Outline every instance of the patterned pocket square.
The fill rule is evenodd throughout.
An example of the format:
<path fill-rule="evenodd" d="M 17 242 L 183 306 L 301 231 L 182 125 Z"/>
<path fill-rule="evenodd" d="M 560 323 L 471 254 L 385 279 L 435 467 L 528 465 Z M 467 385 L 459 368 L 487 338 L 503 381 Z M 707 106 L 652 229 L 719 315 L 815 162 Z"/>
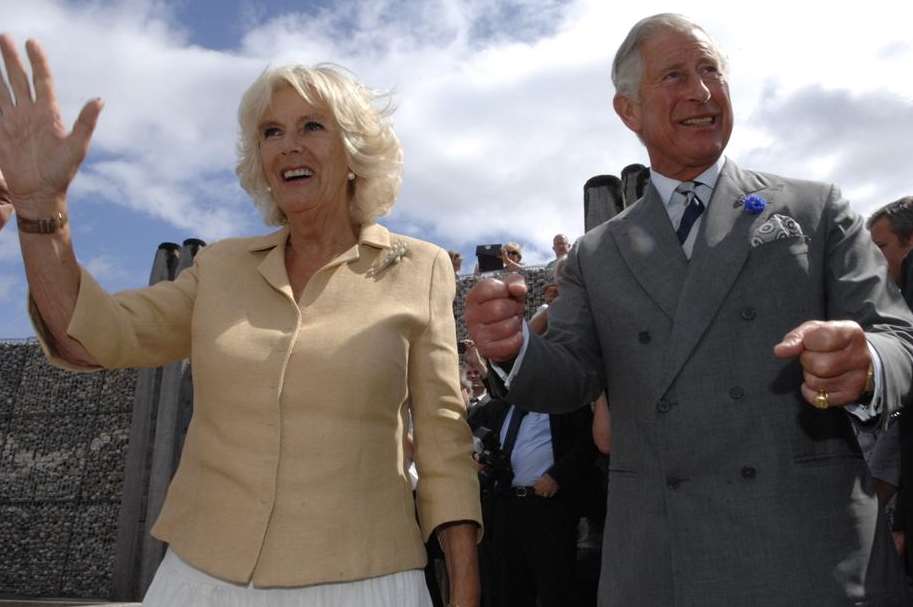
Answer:
<path fill-rule="evenodd" d="M 777 240 L 792 238 L 806 238 L 800 225 L 793 218 L 783 215 L 777 214 L 773 214 L 755 231 L 751 239 L 751 247 L 756 247 L 773 242 Z"/>

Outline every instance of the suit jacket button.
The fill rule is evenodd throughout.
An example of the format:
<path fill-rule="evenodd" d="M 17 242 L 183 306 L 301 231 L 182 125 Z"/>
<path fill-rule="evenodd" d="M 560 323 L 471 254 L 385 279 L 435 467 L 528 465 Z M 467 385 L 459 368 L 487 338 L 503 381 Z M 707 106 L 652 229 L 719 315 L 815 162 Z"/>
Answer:
<path fill-rule="evenodd" d="M 752 466 L 744 466 L 741 470 L 741 477 L 747 480 L 751 480 L 756 477 L 758 472 L 756 468 Z"/>
<path fill-rule="evenodd" d="M 656 407 L 657 411 L 662 414 L 667 413 L 672 407 L 672 403 L 665 399 L 661 399 L 658 403 Z"/>
<path fill-rule="evenodd" d="M 674 477 L 668 477 L 666 481 L 667 487 L 672 490 L 676 490 L 680 487 L 681 479 Z"/>
<path fill-rule="evenodd" d="M 641 344 L 647 344 L 651 342 L 651 336 L 649 332 L 645 330 L 638 333 L 638 339 Z"/>
<path fill-rule="evenodd" d="M 741 318 L 747 321 L 751 321 L 755 319 L 757 315 L 756 310 L 752 307 L 749 306 L 744 308 L 741 312 Z"/>
<path fill-rule="evenodd" d="M 738 400 L 744 397 L 744 389 L 739 386 L 733 386 L 729 391 L 729 396 L 734 400 Z"/>

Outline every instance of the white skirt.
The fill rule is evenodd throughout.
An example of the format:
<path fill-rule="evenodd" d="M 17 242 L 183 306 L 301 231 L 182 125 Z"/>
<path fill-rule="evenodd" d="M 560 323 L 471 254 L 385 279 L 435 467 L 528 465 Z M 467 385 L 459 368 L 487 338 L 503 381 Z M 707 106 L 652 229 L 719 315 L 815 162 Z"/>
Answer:
<path fill-rule="evenodd" d="M 422 570 L 410 570 L 358 581 L 318 584 L 294 588 L 275 588 L 261 589 L 229 582 L 212 577 L 184 562 L 169 548 L 143 600 L 143 607 L 398 607 L 432 607 Z"/>

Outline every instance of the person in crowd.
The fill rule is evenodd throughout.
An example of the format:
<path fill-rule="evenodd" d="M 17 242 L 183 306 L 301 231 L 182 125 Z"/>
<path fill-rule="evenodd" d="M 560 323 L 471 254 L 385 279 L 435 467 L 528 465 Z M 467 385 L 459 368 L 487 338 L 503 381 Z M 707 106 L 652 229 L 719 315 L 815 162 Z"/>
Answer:
<path fill-rule="evenodd" d="M 452 250 L 447 250 L 448 254 L 452 264 L 454 274 L 458 276 L 461 270 L 463 260 L 461 255 L 458 251 Z"/>
<path fill-rule="evenodd" d="M 547 331 L 548 325 L 548 308 L 558 296 L 560 291 L 558 282 L 559 274 L 565 263 L 565 258 L 557 262 L 552 270 L 552 280 L 543 288 L 543 296 L 544 302 L 536 311 L 529 320 L 529 324 L 530 330 L 539 335 L 543 335 Z"/>
<path fill-rule="evenodd" d="M 27 41 L 34 91 L 10 36 L 0 37 L 9 86 L 0 82 L 0 167 L 9 184 L 30 290 L 30 311 L 43 347 L 54 364 L 79 371 L 123 367 L 154 367 L 190 356 L 193 368 L 194 410 L 180 462 L 152 534 L 170 546 L 145 598 L 145 606 L 275 605 L 426 606 L 431 604 L 422 572 L 426 557 L 423 539 L 438 536 L 448 560 L 451 603 L 478 606 L 477 542 L 480 522 L 477 479 L 460 391 L 452 302 L 455 290 L 452 266 L 444 249 L 392 233 L 375 221 L 393 206 L 401 179 L 401 149 L 389 120 L 373 93 L 339 68 L 292 65 L 266 69 L 241 99 L 238 176 L 269 224 L 280 228 L 267 236 L 231 239 L 209 245 L 176 280 L 109 296 L 76 260 L 67 213 L 67 189 L 85 156 L 103 103 L 96 99 L 85 104 L 70 134 L 62 127 L 48 60 L 36 41 Z M 416 521 L 410 484 L 404 471 L 403 410 L 409 400 L 414 421 L 414 456 L 419 468 Z"/>
<path fill-rule="evenodd" d="M 486 497 L 486 511 L 490 512 L 491 523 L 485 526 L 492 539 L 493 569 L 489 574 L 496 577 L 496 584 L 490 585 L 497 596 L 491 604 L 501 607 L 525 607 L 538 604 L 542 607 L 562 607 L 575 604 L 573 597 L 579 589 L 574 586 L 577 549 L 577 524 L 581 511 L 595 451 L 590 432 L 592 418 L 588 409 L 580 409 L 571 413 L 550 415 L 523 410 L 501 399 L 490 399 L 480 417 L 480 423 L 498 432 L 500 449 L 510 468 L 488 471 L 490 476 L 497 478 L 496 484 Z"/>
<path fill-rule="evenodd" d="M 0 230 L 2 230 L 12 215 L 13 211 L 13 207 L 10 201 L 10 194 L 2 174 L 0 172 Z"/>
<path fill-rule="evenodd" d="M 522 249 L 520 244 L 515 242 L 508 242 L 502 246 L 502 258 L 505 270 L 514 271 L 520 270 L 524 267 L 522 263 Z"/>
<path fill-rule="evenodd" d="M 890 452 L 895 448 L 899 448 L 900 469 L 899 480 L 900 489 L 894 514 L 894 537 L 898 551 L 904 558 L 907 574 L 913 576 L 913 555 L 907 546 L 905 534 L 906 530 L 913 529 L 913 433 L 913 418 L 909 411 L 905 411 L 887 431 L 878 438 L 873 449 L 875 459 L 886 462 L 886 470 L 880 476 L 889 478 L 877 486 L 880 493 L 888 494 L 892 487 L 888 484 L 894 477 L 890 468 L 895 462 Z M 884 255 L 889 275 L 901 291 L 908 306 L 913 307 L 913 217 L 913 196 L 905 196 L 875 211 L 866 222 L 872 239 Z"/>
<path fill-rule="evenodd" d="M 556 257 L 546 265 L 546 270 L 554 273 L 557 264 L 566 258 L 571 248 L 571 244 L 567 235 L 558 233 L 553 238 L 553 245 L 552 249 Z"/>
<path fill-rule="evenodd" d="M 540 337 L 525 329 L 522 314 L 526 286 L 521 275 L 482 279 L 467 296 L 465 323 L 481 353 L 492 361 L 492 374 L 505 398 L 536 411 L 562 412 L 588 405 L 605 389 L 611 407 L 612 451 L 599 599 L 601 607 L 688 605 L 905 605 L 909 598 L 901 568 L 851 427 L 850 414 L 882 424 L 913 388 L 913 318 L 896 290 L 887 289 L 880 255 L 837 187 L 745 170 L 723 155 L 733 126 L 726 58 L 702 27 L 681 15 L 661 14 L 638 21 L 621 45 L 613 61 L 614 109 L 644 144 L 650 160 L 650 184 L 639 202 L 582 237 L 573 247 L 562 275 L 561 295 L 549 309 L 549 331 Z"/>

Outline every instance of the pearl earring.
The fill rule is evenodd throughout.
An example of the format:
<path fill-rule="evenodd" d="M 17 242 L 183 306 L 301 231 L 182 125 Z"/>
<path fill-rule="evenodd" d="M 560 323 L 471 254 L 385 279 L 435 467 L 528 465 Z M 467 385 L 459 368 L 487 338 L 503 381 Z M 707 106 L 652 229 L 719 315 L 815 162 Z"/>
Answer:
<path fill-rule="evenodd" d="M 347 180 L 350 181 L 354 181 L 356 176 L 355 175 L 352 171 L 349 171 L 347 174 Z"/>

